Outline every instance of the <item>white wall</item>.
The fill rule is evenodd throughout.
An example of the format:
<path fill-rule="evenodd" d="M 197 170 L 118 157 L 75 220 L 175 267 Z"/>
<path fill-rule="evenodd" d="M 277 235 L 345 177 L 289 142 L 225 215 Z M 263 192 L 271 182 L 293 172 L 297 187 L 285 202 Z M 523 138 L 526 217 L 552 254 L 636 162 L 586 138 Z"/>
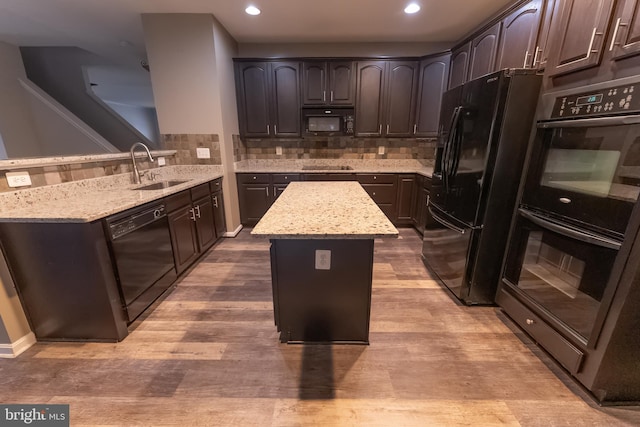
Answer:
<path fill-rule="evenodd" d="M 220 123 L 216 118 L 220 117 L 220 105 L 214 101 L 220 97 L 216 94 L 217 88 L 212 23 L 212 16 L 205 14 L 143 14 L 142 18 L 153 91 L 161 134 L 214 134 L 220 132 Z"/>
<path fill-rule="evenodd" d="M 156 146 L 160 148 L 160 138 L 156 113 L 155 108 L 144 107 L 133 105 L 127 105 L 114 102 L 105 101 L 105 104 L 111 108 L 131 125 L 151 141 L 155 142 Z"/>
<path fill-rule="evenodd" d="M 219 134 L 223 166 L 225 171 L 223 183 L 227 228 L 230 232 L 240 226 L 239 210 L 233 163 L 233 150 L 232 135 L 238 133 L 238 128 L 232 58 L 237 55 L 237 45 L 222 26 L 210 14 L 143 14 L 142 18 L 153 91 L 161 134 Z"/>
<path fill-rule="evenodd" d="M 28 102 L 18 79 L 27 79 L 20 52 L 18 47 L 0 41 L 0 99 L 0 130 L 8 158 L 39 156 L 43 155 L 38 137 L 34 129 L 35 127 Z"/>

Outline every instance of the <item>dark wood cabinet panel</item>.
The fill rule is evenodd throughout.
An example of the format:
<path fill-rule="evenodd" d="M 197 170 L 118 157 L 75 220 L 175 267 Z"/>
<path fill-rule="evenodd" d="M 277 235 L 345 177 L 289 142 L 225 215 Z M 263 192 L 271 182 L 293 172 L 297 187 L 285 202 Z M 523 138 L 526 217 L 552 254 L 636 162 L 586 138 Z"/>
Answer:
<path fill-rule="evenodd" d="M 417 93 L 416 113 L 416 120 L 414 131 L 414 136 L 433 137 L 438 135 L 442 94 L 446 91 L 449 77 L 449 72 L 450 54 L 444 54 L 424 59 L 420 64 L 419 81 L 419 85 Z"/>
<path fill-rule="evenodd" d="M 277 137 L 296 136 L 300 135 L 300 120 L 299 67 L 299 63 L 295 62 L 272 62 L 271 67 L 272 105 L 273 105 L 271 122 L 273 125 L 272 135 Z"/>
<path fill-rule="evenodd" d="M 451 60 L 448 89 L 450 89 L 461 85 L 467 81 L 469 58 L 471 43 L 470 41 L 452 51 L 451 56 Z"/>
<path fill-rule="evenodd" d="M 193 207 L 195 211 L 197 236 L 199 251 L 203 252 L 216 242 L 216 237 L 213 208 L 213 201 L 209 194 L 203 198 L 196 200 Z"/>
<path fill-rule="evenodd" d="M 551 29 L 555 21 L 559 19 L 559 13 L 561 0 L 545 0 L 543 4 L 543 12 L 539 32 L 537 38 L 537 43 L 536 48 L 534 51 L 533 68 L 543 70 L 546 66 L 549 55 L 549 48 L 551 45 Z"/>
<path fill-rule="evenodd" d="M 551 35 L 552 44 L 547 71 L 547 76 L 555 76 L 589 68 L 599 65 L 605 48 L 605 40 L 610 19 L 612 15 L 614 0 L 564 0 L 559 11 L 559 19 L 555 20 L 552 26 Z"/>
<path fill-rule="evenodd" d="M 640 1 L 636 0 L 622 0 L 618 6 L 618 15 L 615 20 L 609 45 L 609 50 L 612 51 L 612 59 L 616 60 L 636 55 L 640 52 Z"/>
<path fill-rule="evenodd" d="M 328 64 L 328 79 L 329 103 L 332 105 L 353 105 L 355 98 L 355 75 L 354 63 L 350 61 L 330 61 Z"/>
<path fill-rule="evenodd" d="M 195 214 L 190 204 L 168 214 L 170 233 L 172 242 L 175 265 L 178 274 L 185 270 L 198 256 L 198 244 L 195 229 Z"/>
<path fill-rule="evenodd" d="M 236 92 L 238 100 L 238 116 L 241 135 L 250 138 L 260 138 L 273 136 L 282 137 L 300 136 L 300 83 L 299 79 L 300 69 L 299 63 L 294 61 L 265 61 L 263 62 L 236 62 L 235 67 Z"/>
<path fill-rule="evenodd" d="M 499 22 L 494 25 L 473 39 L 471 43 L 469 66 L 469 74 L 468 79 L 469 81 L 492 72 L 496 70 L 496 55 L 498 47 L 499 36 L 502 23 Z"/>
<path fill-rule="evenodd" d="M 408 224 L 412 224 L 413 203 L 415 199 L 415 182 L 416 184 L 415 176 L 407 174 L 408 175 L 400 175 L 398 179 L 397 204 L 397 219 L 398 223 Z"/>
<path fill-rule="evenodd" d="M 383 97 L 384 93 L 386 61 L 362 61 L 357 63 L 357 89 L 355 131 L 356 136 L 382 136 Z"/>
<path fill-rule="evenodd" d="M 316 105 L 326 103 L 326 84 L 327 78 L 325 61 L 317 61 L 313 62 L 303 62 L 302 81 L 302 88 L 303 104 Z"/>
<path fill-rule="evenodd" d="M 536 43 L 540 25 L 543 4 L 542 0 L 535 0 L 524 4 L 511 13 L 503 19 L 497 58 L 497 65 L 496 69 L 513 68 L 533 68 L 536 54 L 538 52 Z"/>
<path fill-rule="evenodd" d="M 224 200 L 223 196 L 222 191 L 217 191 L 212 193 L 211 198 L 212 196 L 213 210 L 214 222 L 216 238 L 218 239 L 222 237 L 227 230 L 226 225 L 224 209 Z"/>
<path fill-rule="evenodd" d="M 351 61 L 308 61 L 303 63 L 302 82 L 302 101 L 304 105 L 353 105 L 355 97 L 355 78 L 354 63 Z"/>
<path fill-rule="evenodd" d="M 255 185 L 250 185 L 245 185 L 239 186 L 240 208 L 242 215 L 241 219 L 243 224 L 255 224 L 266 212 L 271 204 L 270 186 L 269 184 Z"/>
<path fill-rule="evenodd" d="M 386 93 L 384 98 L 386 106 L 385 114 L 386 122 L 384 131 L 384 135 L 390 137 L 407 137 L 412 135 L 414 130 L 415 116 L 415 96 L 418 78 L 418 62 L 414 61 L 389 61 L 386 82 Z"/>
<path fill-rule="evenodd" d="M 236 89 L 238 100 L 238 113 L 239 125 L 241 134 L 247 137 L 269 137 L 270 115 L 269 106 L 270 102 L 269 87 L 269 64 L 265 62 L 242 62 L 236 64 Z"/>
<path fill-rule="evenodd" d="M 218 227 L 226 228 L 224 220 L 224 210 L 220 202 L 219 207 L 214 205 L 214 201 L 211 196 L 211 188 L 221 188 L 215 193 L 222 201 L 221 179 L 216 180 L 170 196 L 164 199 L 168 210 L 169 227 L 172 243 L 176 269 L 179 274 L 197 259 L 199 255 L 214 244 L 224 231 L 217 232 Z M 216 221 L 220 222 L 219 226 Z"/>

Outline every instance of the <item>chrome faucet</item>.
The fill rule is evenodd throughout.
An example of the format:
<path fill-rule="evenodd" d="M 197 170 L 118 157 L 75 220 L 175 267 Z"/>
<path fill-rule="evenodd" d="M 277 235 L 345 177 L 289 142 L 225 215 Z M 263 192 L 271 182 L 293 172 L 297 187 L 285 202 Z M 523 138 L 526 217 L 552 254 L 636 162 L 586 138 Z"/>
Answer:
<path fill-rule="evenodd" d="M 137 146 L 143 147 L 150 161 L 153 162 L 154 160 L 147 146 L 141 142 L 137 142 L 132 145 L 130 150 L 131 156 L 134 172 L 134 181 L 137 185 L 141 183 L 141 174 L 138 170 L 135 159 L 135 150 Z"/>

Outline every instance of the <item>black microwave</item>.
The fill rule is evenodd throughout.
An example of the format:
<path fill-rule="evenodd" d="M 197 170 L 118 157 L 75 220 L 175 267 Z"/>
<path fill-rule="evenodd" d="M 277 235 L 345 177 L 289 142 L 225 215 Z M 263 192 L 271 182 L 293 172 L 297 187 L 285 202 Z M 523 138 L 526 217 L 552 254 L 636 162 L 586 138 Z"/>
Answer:
<path fill-rule="evenodd" d="M 352 136 L 354 133 L 354 112 L 353 108 L 304 108 L 302 111 L 302 121 L 305 136 L 336 136 L 343 135 Z"/>

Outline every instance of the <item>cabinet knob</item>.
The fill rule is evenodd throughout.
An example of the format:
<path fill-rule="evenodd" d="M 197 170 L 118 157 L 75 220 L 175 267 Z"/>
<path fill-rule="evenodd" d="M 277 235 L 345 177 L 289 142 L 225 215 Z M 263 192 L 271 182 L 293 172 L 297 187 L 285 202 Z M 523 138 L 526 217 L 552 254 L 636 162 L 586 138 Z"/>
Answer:
<path fill-rule="evenodd" d="M 376 180 L 377 178 L 377 176 L 374 176 L 373 179 Z"/>
<path fill-rule="evenodd" d="M 375 192 L 372 193 L 375 197 L 376 193 Z"/>
<path fill-rule="evenodd" d="M 255 176 L 253 176 L 253 179 L 255 180 L 258 178 Z"/>
<path fill-rule="evenodd" d="M 534 320 L 530 319 L 526 319 L 526 324 L 528 325 L 532 325 L 536 322 Z"/>

